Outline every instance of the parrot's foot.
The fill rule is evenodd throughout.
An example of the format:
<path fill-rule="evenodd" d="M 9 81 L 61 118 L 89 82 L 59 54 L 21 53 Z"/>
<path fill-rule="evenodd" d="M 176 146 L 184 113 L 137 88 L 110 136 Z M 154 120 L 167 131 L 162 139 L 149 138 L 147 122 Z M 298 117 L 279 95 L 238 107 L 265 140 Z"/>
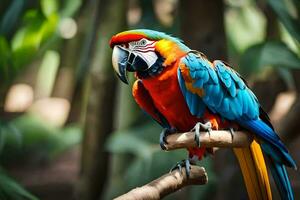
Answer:
<path fill-rule="evenodd" d="M 199 148 L 200 146 L 200 133 L 201 127 L 204 131 L 208 131 L 209 135 L 210 134 L 212 129 L 212 125 L 211 122 L 203 123 L 198 122 L 191 131 L 195 131 L 195 138 L 194 138 L 196 143 Z"/>
<path fill-rule="evenodd" d="M 170 170 L 170 172 L 171 172 L 177 169 L 181 172 L 183 166 L 184 167 L 186 168 L 186 175 L 188 179 L 190 175 L 191 165 L 192 164 L 194 164 L 194 161 L 191 159 L 184 159 L 186 160 L 182 160 L 176 163 Z"/>
<path fill-rule="evenodd" d="M 164 128 L 160 135 L 160 141 L 159 141 L 161 149 L 164 150 L 166 150 L 165 144 L 167 144 L 166 137 L 171 134 L 176 132 L 176 129 L 174 128 Z"/>
<path fill-rule="evenodd" d="M 233 128 L 229 128 L 229 133 L 230 131 L 232 141 L 233 141 L 234 133 L 234 129 Z"/>

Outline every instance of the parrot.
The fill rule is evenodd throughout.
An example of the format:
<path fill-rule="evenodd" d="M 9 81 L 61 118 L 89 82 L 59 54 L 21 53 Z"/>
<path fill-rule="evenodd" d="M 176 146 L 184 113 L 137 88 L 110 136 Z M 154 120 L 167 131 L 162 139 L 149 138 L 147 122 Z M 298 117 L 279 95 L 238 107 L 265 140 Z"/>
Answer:
<path fill-rule="evenodd" d="M 197 147 L 188 148 L 188 158 L 181 164 L 188 168 L 193 159 L 201 160 L 207 153 L 212 153 L 212 149 L 202 145 L 199 136 L 200 128 L 206 131 L 226 129 L 230 131 L 233 138 L 235 130 L 245 130 L 251 133 L 254 139 L 249 146 L 245 147 L 234 148 L 233 151 L 236 156 L 242 172 L 249 199 L 273 199 L 265 159 L 270 160 L 268 165 L 282 200 L 294 200 L 293 190 L 287 172 L 286 167 L 297 169 L 297 165 L 274 129 L 267 114 L 262 108 L 257 98 L 240 74 L 224 61 L 218 60 L 211 61 L 202 53 L 187 47 L 181 39 L 165 33 L 148 29 L 136 29 L 121 32 L 113 35 L 109 43 L 112 50 L 112 65 L 116 74 L 122 82 L 128 84 L 127 73 L 134 73 L 135 80 L 132 86 L 132 94 L 139 107 L 161 125 L 163 129 L 159 138 L 161 148 L 165 149 L 167 135 L 177 132 L 186 132 L 195 129 L 195 140 Z"/>

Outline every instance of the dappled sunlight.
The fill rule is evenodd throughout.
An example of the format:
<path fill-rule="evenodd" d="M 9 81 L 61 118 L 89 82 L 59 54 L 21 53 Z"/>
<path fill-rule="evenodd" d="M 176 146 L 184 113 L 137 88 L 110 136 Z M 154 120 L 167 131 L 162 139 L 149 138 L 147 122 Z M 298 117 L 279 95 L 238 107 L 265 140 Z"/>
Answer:
<path fill-rule="evenodd" d="M 159 19 L 162 24 L 169 27 L 173 25 L 175 19 L 174 18 L 175 13 L 176 15 L 176 11 L 178 4 L 178 0 L 156 0 L 154 4 L 154 9 L 158 19 Z"/>
<path fill-rule="evenodd" d="M 289 111 L 291 108 L 291 107 L 295 101 L 297 96 L 296 92 L 292 91 L 293 92 L 285 92 L 281 93 L 278 95 L 273 107 L 273 108 L 270 113 L 270 117 L 275 124 L 279 122 Z"/>
<path fill-rule="evenodd" d="M 32 105 L 29 110 L 29 112 L 35 115 L 41 119 L 43 121 L 50 124 L 51 125 L 58 127 L 62 126 L 66 122 L 70 109 L 70 102 L 64 99 L 60 98 L 41 98 L 43 99 L 36 100 Z"/>
<path fill-rule="evenodd" d="M 4 111 L 9 112 L 24 112 L 30 107 L 33 102 L 34 96 L 32 87 L 26 84 L 16 84 L 11 86 L 7 94 L 4 106 Z"/>
<path fill-rule="evenodd" d="M 77 31 L 77 25 L 75 20 L 71 18 L 65 18 L 63 19 L 62 19 L 59 25 L 59 32 L 62 38 L 66 39 L 70 39 L 74 37 L 76 35 Z"/>

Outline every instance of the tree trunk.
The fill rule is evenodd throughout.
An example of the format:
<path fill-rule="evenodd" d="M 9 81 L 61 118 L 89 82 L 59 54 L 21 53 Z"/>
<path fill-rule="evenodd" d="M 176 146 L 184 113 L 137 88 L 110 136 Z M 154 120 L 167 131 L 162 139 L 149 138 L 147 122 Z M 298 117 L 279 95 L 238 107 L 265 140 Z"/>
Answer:
<path fill-rule="evenodd" d="M 70 65 L 75 65 L 73 75 L 74 75 L 73 92 L 70 97 L 71 101 L 71 108 L 68 120 L 69 123 L 75 122 L 79 122 L 80 124 L 84 124 L 85 118 L 85 109 L 82 109 L 83 99 L 84 94 L 85 96 L 84 85 L 84 81 L 86 78 L 90 68 L 92 56 L 97 38 L 96 36 L 97 32 L 97 26 L 99 23 L 100 18 L 99 5 L 100 0 L 84 0 L 81 11 L 78 18 L 78 35 L 72 40 L 66 44 L 66 51 L 72 51 L 67 55 L 72 55 L 70 60 L 64 64 L 68 67 L 73 67 Z M 78 48 L 77 43 L 82 44 L 80 49 Z"/>
<path fill-rule="evenodd" d="M 182 16 L 181 27 L 181 37 L 190 48 L 201 51 L 208 56 L 211 60 L 219 59 L 223 60 L 227 60 L 226 47 L 226 40 L 224 26 L 224 5 L 222 0 L 216 0 L 212 1 L 200 0 L 196 1 L 192 0 L 185 0 L 181 2 L 182 11 L 181 16 Z"/>
<path fill-rule="evenodd" d="M 111 51 L 108 44 L 110 37 L 124 27 L 125 23 L 125 11 L 126 1 L 120 0 L 102 0 L 100 6 L 98 2 L 94 6 L 98 6 L 99 14 L 101 13 L 100 23 L 97 29 L 97 39 L 95 51 L 93 54 L 91 64 L 91 69 L 88 76 L 87 86 L 88 94 L 85 127 L 85 131 L 82 154 L 82 164 L 81 179 L 79 187 L 79 199 L 92 200 L 97 200 L 101 197 L 106 181 L 108 173 L 109 159 L 108 153 L 104 151 L 104 146 L 107 137 L 113 130 L 113 125 L 115 101 L 115 95 L 116 83 L 115 76 L 112 70 L 111 61 Z"/>

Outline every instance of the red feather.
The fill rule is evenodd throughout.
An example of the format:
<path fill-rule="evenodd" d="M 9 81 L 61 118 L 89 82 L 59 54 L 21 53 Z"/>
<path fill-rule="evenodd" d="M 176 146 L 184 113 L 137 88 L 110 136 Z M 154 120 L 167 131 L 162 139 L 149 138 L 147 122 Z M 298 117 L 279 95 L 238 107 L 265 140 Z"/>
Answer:
<path fill-rule="evenodd" d="M 115 45 L 120 44 L 125 44 L 129 42 L 141 40 L 140 39 L 147 37 L 145 35 L 141 34 L 125 34 L 119 33 L 121 34 L 118 34 L 112 37 L 109 43 L 109 44 L 112 49 Z"/>
<path fill-rule="evenodd" d="M 151 97 L 148 92 L 143 85 L 141 80 L 136 80 L 133 85 L 132 92 L 134 98 L 138 105 L 153 118 L 160 123 L 161 123 L 160 119 L 156 111 L 156 109 L 153 103 L 153 101 Z"/>

